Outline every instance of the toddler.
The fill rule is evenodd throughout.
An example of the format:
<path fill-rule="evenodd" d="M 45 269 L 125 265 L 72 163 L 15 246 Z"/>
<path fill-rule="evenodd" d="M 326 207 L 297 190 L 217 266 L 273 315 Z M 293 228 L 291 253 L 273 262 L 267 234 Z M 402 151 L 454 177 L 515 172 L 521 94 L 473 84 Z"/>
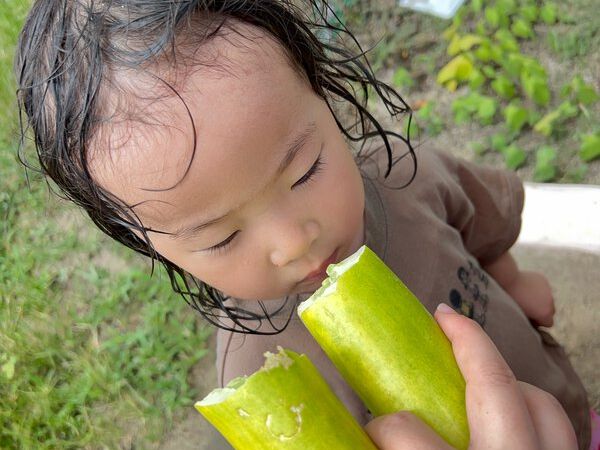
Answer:
<path fill-rule="evenodd" d="M 515 174 L 479 167 L 430 149 L 413 150 L 409 139 L 382 128 L 366 107 L 367 89 L 373 89 L 393 115 L 411 112 L 394 89 L 376 79 L 359 47 L 355 54 L 337 42 L 356 42 L 325 2 L 258 1 L 76 0 L 39 0 L 34 3 L 21 35 L 16 63 L 20 106 L 32 131 L 41 168 L 71 200 L 82 206 L 100 229 L 116 240 L 164 265 L 174 289 L 218 328 L 217 358 L 220 383 L 260 368 L 264 352 L 280 345 L 308 354 L 360 423 L 368 421 L 369 414 L 298 320 L 294 307 L 321 285 L 327 265 L 344 259 L 366 243 L 391 267 L 431 312 L 442 301 L 479 322 L 494 341 L 518 378 L 554 394 L 568 413 L 583 449 L 588 447 L 590 429 L 586 393 L 559 345 L 537 325 L 551 326 L 554 310 L 549 284 L 541 274 L 519 271 L 508 251 L 518 236 L 523 198 L 522 186 Z M 346 105 L 354 109 L 356 122 L 348 124 L 338 110 Z M 361 144 L 351 153 L 350 142 Z"/>

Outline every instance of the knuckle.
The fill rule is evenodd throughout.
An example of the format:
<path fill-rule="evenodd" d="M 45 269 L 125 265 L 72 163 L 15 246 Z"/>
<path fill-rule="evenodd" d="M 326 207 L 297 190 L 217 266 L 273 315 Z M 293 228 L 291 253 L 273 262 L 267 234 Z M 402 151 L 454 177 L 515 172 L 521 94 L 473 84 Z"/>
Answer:
<path fill-rule="evenodd" d="M 460 334 L 466 334 L 470 335 L 481 332 L 481 328 L 479 324 L 475 321 L 465 316 L 461 315 L 455 315 L 455 319 L 458 323 L 460 330 Z"/>
<path fill-rule="evenodd" d="M 514 385 L 516 382 L 516 378 L 510 369 L 504 365 L 495 363 L 481 366 L 480 371 L 481 376 L 485 383 L 487 385 L 491 387 L 504 387 Z"/>

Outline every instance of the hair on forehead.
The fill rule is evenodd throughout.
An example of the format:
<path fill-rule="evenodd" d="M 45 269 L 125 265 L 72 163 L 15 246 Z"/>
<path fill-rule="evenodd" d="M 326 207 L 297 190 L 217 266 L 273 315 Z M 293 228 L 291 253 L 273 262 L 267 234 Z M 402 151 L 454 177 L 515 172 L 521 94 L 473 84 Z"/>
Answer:
<path fill-rule="evenodd" d="M 362 49 L 353 35 L 338 18 L 327 0 L 34 0 L 20 35 L 15 60 L 22 137 L 18 157 L 28 169 L 40 171 L 58 186 L 58 195 L 81 206 L 97 226 L 110 237 L 144 255 L 162 264 L 169 275 L 173 289 L 210 322 L 220 327 L 248 333 L 274 334 L 282 330 L 270 322 L 269 314 L 238 309 L 219 291 L 197 279 L 156 252 L 134 208 L 99 185 L 92 175 L 90 163 L 96 152 L 110 152 L 110 146 L 94 145 L 121 126 L 125 132 L 111 143 L 113 152 L 141 128 L 157 122 L 143 113 L 145 108 L 169 96 L 179 100 L 187 108 L 179 92 L 191 70 L 204 70 L 212 76 L 235 76 L 237 69 L 215 43 L 220 39 L 249 51 L 257 39 L 273 41 L 295 70 L 328 105 L 340 130 L 349 141 L 360 143 L 357 162 L 370 155 L 361 153 L 369 138 L 381 138 L 389 162 L 386 177 L 394 164 L 405 155 L 413 156 L 415 172 L 416 162 L 409 138 L 383 128 L 367 107 L 369 91 L 375 92 L 392 116 L 410 112 L 410 108 L 394 89 L 376 78 Z M 405 154 L 393 158 L 390 137 L 402 140 L 408 149 Z M 26 139 L 31 134 L 38 165 L 33 165 L 27 155 Z M 341 103 L 351 106 L 352 115 L 346 121 L 336 111 L 335 105 Z M 189 117 L 195 143 L 195 126 L 188 109 Z M 139 88 L 144 85 L 156 87 L 147 91 Z M 271 324 L 271 329 L 261 329 L 262 323 Z"/>

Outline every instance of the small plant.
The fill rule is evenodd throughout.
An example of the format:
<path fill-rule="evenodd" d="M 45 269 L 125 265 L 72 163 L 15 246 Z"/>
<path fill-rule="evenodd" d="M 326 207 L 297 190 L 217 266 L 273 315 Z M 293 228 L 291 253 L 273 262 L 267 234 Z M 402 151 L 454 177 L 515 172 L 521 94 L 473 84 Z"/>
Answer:
<path fill-rule="evenodd" d="M 557 108 L 549 112 L 538 121 L 533 127 L 535 131 L 547 137 L 554 134 L 554 135 L 558 134 L 565 122 L 572 118 L 576 117 L 579 113 L 579 109 L 566 100 Z"/>
<path fill-rule="evenodd" d="M 507 168 L 514 170 L 518 169 L 524 165 L 527 159 L 527 155 L 525 151 L 514 144 L 513 144 L 505 148 L 503 151 L 502 151 Z"/>
<path fill-rule="evenodd" d="M 443 129 L 443 122 L 441 118 L 435 111 L 435 102 L 428 101 L 423 104 L 418 110 L 415 115 L 415 120 L 419 123 L 421 128 L 430 136 L 437 136 Z"/>
<path fill-rule="evenodd" d="M 522 106 L 518 100 L 515 100 L 508 105 L 503 111 L 506 126 L 510 133 L 514 136 L 518 135 L 522 128 L 528 123 L 530 119 L 530 115 L 528 110 Z"/>
<path fill-rule="evenodd" d="M 488 147 L 485 142 L 470 142 L 470 147 L 473 152 L 478 155 L 482 155 L 487 152 L 489 148 Z"/>
<path fill-rule="evenodd" d="M 498 101 L 492 97 L 483 95 L 476 92 L 472 92 L 464 96 L 457 98 L 452 105 L 452 109 L 456 123 L 460 124 L 468 122 L 473 118 L 477 119 L 478 122 L 483 125 L 488 125 L 492 123 L 498 107 Z"/>
<path fill-rule="evenodd" d="M 412 88 L 415 84 L 415 82 L 408 70 L 403 67 L 400 67 L 396 69 L 392 78 L 392 82 L 396 87 L 404 89 L 408 89 Z"/>
<path fill-rule="evenodd" d="M 555 179 L 557 175 L 557 170 L 556 161 L 558 156 L 557 152 L 553 147 L 545 146 L 536 151 L 534 175 L 534 180 L 544 182 L 551 181 Z"/>
<path fill-rule="evenodd" d="M 438 74 L 437 81 L 440 84 L 444 85 L 448 90 L 453 91 L 458 87 L 459 83 L 470 80 L 473 70 L 473 64 L 471 60 L 464 55 L 459 55 L 454 58 L 441 69 Z"/>
<path fill-rule="evenodd" d="M 561 91 L 561 95 L 565 98 L 569 98 L 583 105 L 590 105 L 597 101 L 600 97 L 593 87 L 592 85 L 586 84 L 580 75 L 576 75 L 572 80 L 572 81 L 564 86 Z"/>
<path fill-rule="evenodd" d="M 555 4 L 551 2 L 544 2 L 540 9 L 540 17 L 545 24 L 550 25 L 554 24 L 557 20 L 558 14 L 557 8 Z"/>
<path fill-rule="evenodd" d="M 490 137 L 490 145 L 491 149 L 498 152 L 502 152 L 507 146 L 509 142 L 507 138 L 505 133 L 496 133 Z"/>
<path fill-rule="evenodd" d="M 589 162 L 598 158 L 600 158 L 600 130 L 598 132 L 582 136 L 582 141 L 579 153 L 580 158 L 584 161 Z"/>

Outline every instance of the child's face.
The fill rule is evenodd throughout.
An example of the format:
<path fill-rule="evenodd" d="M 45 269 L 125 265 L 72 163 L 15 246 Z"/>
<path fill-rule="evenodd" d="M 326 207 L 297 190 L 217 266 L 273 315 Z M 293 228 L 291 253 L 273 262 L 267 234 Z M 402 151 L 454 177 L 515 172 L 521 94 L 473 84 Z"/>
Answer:
<path fill-rule="evenodd" d="M 225 294 L 242 299 L 275 299 L 289 294 L 313 292 L 326 275 L 304 279 L 327 262 L 336 262 L 350 255 L 363 244 L 364 191 L 360 173 L 326 103 L 312 91 L 306 82 L 299 79 L 277 46 L 264 39 L 258 45 L 247 43 L 241 48 L 222 43 L 220 50 L 227 55 L 228 72 L 216 73 L 201 69 L 192 74 L 179 92 L 185 101 L 196 126 L 196 151 L 188 172 L 184 175 L 193 152 L 193 130 L 184 105 L 173 95 L 147 106 L 142 119 L 155 124 L 154 128 L 137 123 L 128 129 L 127 139 L 114 128 L 113 142 L 121 140 L 118 148 L 111 151 L 111 158 L 92 162 L 92 169 L 101 185 L 131 205 L 140 204 L 134 208 L 145 227 L 180 234 L 177 238 L 152 232 L 148 234 L 157 251 L 167 259 Z M 213 248 L 225 241 L 231 241 L 224 249 Z M 211 225 L 199 226 L 222 216 Z M 284 162 L 288 163 L 282 172 L 277 172 Z M 156 192 L 147 190 L 169 188 L 173 189 Z"/>

